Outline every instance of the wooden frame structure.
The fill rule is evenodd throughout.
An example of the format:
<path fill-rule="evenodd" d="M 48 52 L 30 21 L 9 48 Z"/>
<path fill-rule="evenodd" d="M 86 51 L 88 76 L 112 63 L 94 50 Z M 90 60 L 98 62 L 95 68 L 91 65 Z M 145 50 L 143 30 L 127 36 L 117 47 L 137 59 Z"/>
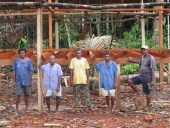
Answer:
<path fill-rule="evenodd" d="M 52 42 L 51 38 L 52 34 L 52 15 L 61 15 L 66 14 L 70 14 L 65 12 L 68 11 L 74 12 L 79 13 L 83 11 L 87 11 L 89 13 L 115 13 L 115 11 L 122 12 L 123 15 L 129 15 L 125 13 L 127 11 L 135 14 L 137 10 L 142 11 L 137 13 L 139 15 L 149 15 L 145 11 L 154 11 L 153 16 L 158 14 L 154 12 L 158 12 L 159 20 L 159 50 L 149 50 L 149 53 L 155 57 L 158 64 L 160 64 L 160 82 L 163 82 L 163 63 L 170 63 L 170 50 L 163 50 L 163 25 L 162 27 L 163 13 L 165 11 L 169 11 L 170 9 L 168 7 L 170 4 L 169 2 L 164 2 L 161 0 L 158 1 L 160 2 L 148 3 L 126 4 L 119 4 L 103 5 L 97 6 L 89 5 L 73 4 L 65 3 L 51 2 L 51 0 L 48 0 L 48 3 L 34 2 L 0 2 L 0 6 L 4 9 L 7 7 L 15 7 L 13 6 L 25 8 L 34 7 L 33 12 L 16 13 L 10 14 L 0 14 L 0 16 L 4 16 L 27 15 L 37 15 L 37 50 L 28 50 L 30 51 L 26 54 L 33 60 L 34 64 L 39 64 L 40 62 L 41 55 L 47 57 L 52 54 L 53 54 L 58 58 L 57 61 L 60 64 L 69 64 L 70 60 L 74 55 L 73 49 L 52 49 Z M 119 49 L 112 49 L 114 50 L 109 50 L 113 59 L 119 64 L 119 71 L 118 78 L 120 78 L 120 64 L 125 64 L 130 63 L 127 61 L 127 57 L 130 56 L 137 58 L 141 56 L 139 49 L 129 49 L 125 50 Z M 43 14 L 48 14 L 49 18 L 49 49 L 42 49 L 42 31 L 43 33 L 42 26 L 43 22 L 42 17 Z M 0 50 L 0 65 L 9 65 L 13 64 L 13 60 L 15 57 L 17 51 L 11 49 L 7 50 Z M 97 62 L 103 60 L 103 52 L 107 50 L 97 50 L 89 49 L 87 50 L 83 50 L 83 56 L 87 58 L 90 63 L 91 63 L 90 57 L 92 56 L 96 57 Z M 42 95 L 41 76 L 41 72 L 38 70 L 37 78 L 38 82 L 38 108 L 41 113 L 42 110 Z M 120 81 L 118 81 L 117 96 L 117 103 L 116 105 L 119 110 L 120 106 Z M 64 8 L 53 9 L 50 7 L 62 7 Z M 160 90 L 163 91 L 163 85 L 160 84 Z M 149 8 L 154 6 L 158 6 L 158 8 Z M 100 12 L 94 12 L 94 10 L 100 10 Z M 167 6 L 167 8 L 163 8 L 163 6 Z M 49 10 L 44 10 L 43 7 L 47 9 Z M 143 32 L 144 35 L 144 29 Z M 30 10 L 32 9 L 27 9 Z M 144 41 L 144 36 L 143 39 Z M 1 76 L 0 79 L 1 81 Z"/>

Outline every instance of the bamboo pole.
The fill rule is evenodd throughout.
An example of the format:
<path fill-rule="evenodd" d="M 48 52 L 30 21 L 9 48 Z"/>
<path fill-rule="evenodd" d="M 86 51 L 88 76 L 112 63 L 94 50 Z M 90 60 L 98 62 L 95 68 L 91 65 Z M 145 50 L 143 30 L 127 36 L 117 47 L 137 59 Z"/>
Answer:
<path fill-rule="evenodd" d="M 159 48 L 160 52 L 163 51 L 163 20 L 162 13 L 164 12 L 160 11 L 159 12 Z M 163 63 L 160 63 L 159 73 L 159 77 L 160 83 L 161 83 L 164 81 L 163 74 L 164 70 L 163 69 Z M 164 86 L 163 88 L 164 84 L 160 84 L 159 88 L 162 93 L 163 91 L 163 90 Z M 162 9 L 164 7 L 160 6 L 158 8 Z M 162 1 L 163 0 L 159 0 L 160 4 Z"/>
<path fill-rule="evenodd" d="M 49 48 L 52 48 L 52 12 L 49 12 L 48 16 L 49 22 Z M 49 3 L 51 3 L 51 0 L 48 0 Z"/>
<path fill-rule="evenodd" d="M 118 67 L 117 78 L 117 82 L 116 95 L 116 109 L 118 109 L 119 110 L 121 106 L 121 95 L 120 82 L 120 64 L 118 64 L 117 67 Z"/>
<path fill-rule="evenodd" d="M 167 17 L 168 21 L 168 49 L 170 49 L 170 24 L 169 17 L 170 19 L 169 14 L 169 12 Z M 170 72 L 170 62 L 168 65 L 168 69 Z M 170 77 L 168 77 L 168 83 L 170 83 Z M 166 1 L 169 2 L 169 0 Z"/>
<path fill-rule="evenodd" d="M 38 8 L 37 11 L 37 65 L 39 65 L 41 60 L 42 46 L 42 30 L 43 32 L 42 26 L 43 22 L 42 24 L 42 8 Z M 42 76 L 41 73 L 40 69 L 36 69 L 39 71 L 37 71 L 37 75 L 38 91 L 38 108 L 39 112 L 42 112 L 43 108 L 43 104 L 41 103 L 43 103 L 42 94 L 42 90 L 41 79 L 42 81 L 41 76 Z"/>

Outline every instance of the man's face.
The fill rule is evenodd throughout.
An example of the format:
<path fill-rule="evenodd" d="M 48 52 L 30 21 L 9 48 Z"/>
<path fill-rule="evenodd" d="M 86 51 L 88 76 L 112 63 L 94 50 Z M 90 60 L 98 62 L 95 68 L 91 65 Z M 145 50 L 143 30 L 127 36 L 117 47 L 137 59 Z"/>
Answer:
<path fill-rule="evenodd" d="M 110 55 L 105 55 L 105 60 L 106 62 L 110 61 Z"/>
<path fill-rule="evenodd" d="M 81 50 L 77 51 L 76 52 L 76 56 L 77 58 L 81 58 L 82 54 Z"/>
<path fill-rule="evenodd" d="M 144 56 L 148 54 L 148 50 L 143 48 L 142 47 L 141 51 Z"/>
<path fill-rule="evenodd" d="M 50 56 L 49 61 L 51 65 L 54 65 L 56 60 L 54 56 Z"/>
<path fill-rule="evenodd" d="M 24 52 L 26 51 L 20 51 L 19 56 L 20 54 L 20 58 L 24 58 L 26 53 Z"/>

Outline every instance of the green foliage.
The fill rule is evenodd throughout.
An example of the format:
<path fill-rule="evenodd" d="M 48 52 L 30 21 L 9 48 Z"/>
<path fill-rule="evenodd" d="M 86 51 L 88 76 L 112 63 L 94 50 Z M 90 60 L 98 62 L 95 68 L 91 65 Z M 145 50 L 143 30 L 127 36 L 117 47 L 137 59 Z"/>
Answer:
<path fill-rule="evenodd" d="M 127 65 L 122 65 L 121 68 L 121 74 L 128 75 L 126 74 L 131 74 L 138 73 L 139 65 L 137 64 L 125 64 Z"/>
<path fill-rule="evenodd" d="M 27 36 L 25 36 L 21 38 L 18 43 L 18 48 L 29 48 L 29 42 L 26 37 Z"/>

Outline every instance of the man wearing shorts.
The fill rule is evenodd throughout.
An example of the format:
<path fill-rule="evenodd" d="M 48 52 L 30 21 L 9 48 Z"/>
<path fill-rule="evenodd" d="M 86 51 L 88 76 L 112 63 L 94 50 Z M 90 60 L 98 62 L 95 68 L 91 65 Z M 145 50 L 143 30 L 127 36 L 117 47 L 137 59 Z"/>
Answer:
<path fill-rule="evenodd" d="M 156 64 L 155 59 L 155 58 L 148 53 L 148 46 L 142 46 L 141 48 L 142 56 L 140 60 L 139 61 L 137 60 L 132 59 L 134 58 L 129 57 L 129 61 L 135 63 L 139 63 L 140 69 L 139 75 L 131 78 L 128 82 L 131 88 L 136 91 L 138 96 L 140 96 L 140 92 L 138 88 L 134 85 L 137 85 L 142 84 L 143 91 L 146 95 L 147 105 L 146 107 L 149 107 L 151 100 L 151 94 L 150 96 L 151 88 L 154 86 L 155 82 L 155 76 L 154 69 Z"/>
<path fill-rule="evenodd" d="M 54 111 L 58 111 L 58 110 L 60 103 L 62 94 L 61 81 L 61 77 L 63 74 L 62 70 L 60 65 L 56 63 L 56 59 L 55 56 L 51 55 L 49 58 L 49 63 L 48 63 L 44 65 L 43 65 L 45 61 L 45 60 L 42 56 L 42 61 L 39 66 L 39 67 L 44 73 L 44 86 L 46 89 L 46 101 L 47 109 L 48 109 L 47 111 L 48 113 L 51 112 L 50 107 L 50 98 L 54 96 L 56 97 L 56 110 Z"/>
<path fill-rule="evenodd" d="M 100 74 L 100 86 L 102 90 L 102 94 L 105 98 L 106 99 L 106 103 L 109 109 L 113 112 L 114 108 L 115 93 L 116 87 L 116 82 L 117 70 L 117 66 L 115 62 L 111 60 L 110 55 L 110 53 L 109 52 L 105 52 L 104 59 L 105 57 L 105 60 L 97 64 L 95 64 L 95 60 L 94 58 L 93 64 L 96 68 L 97 72 L 98 70 Z M 110 96 L 111 98 L 108 97 Z M 111 100 L 111 105 L 110 103 Z"/>
<path fill-rule="evenodd" d="M 13 66 L 13 73 L 14 80 L 13 82 L 15 87 L 16 85 L 16 113 L 18 116 L 18 108 L 20 101 L 20 97 L 22 90 L 23 90 L 25 97 L 25 112 L 29 111 L 28 110 L 28 98 L 30 94 L 30 88 L 32 80 L 32 72 L 33 68 L 31 60 L 27 57 L 25 56 L 26 52 L 26 49 L 22 48 L 21 47 L 18 51 L 19 55 L 19 57 L 15 59 Z"/>

